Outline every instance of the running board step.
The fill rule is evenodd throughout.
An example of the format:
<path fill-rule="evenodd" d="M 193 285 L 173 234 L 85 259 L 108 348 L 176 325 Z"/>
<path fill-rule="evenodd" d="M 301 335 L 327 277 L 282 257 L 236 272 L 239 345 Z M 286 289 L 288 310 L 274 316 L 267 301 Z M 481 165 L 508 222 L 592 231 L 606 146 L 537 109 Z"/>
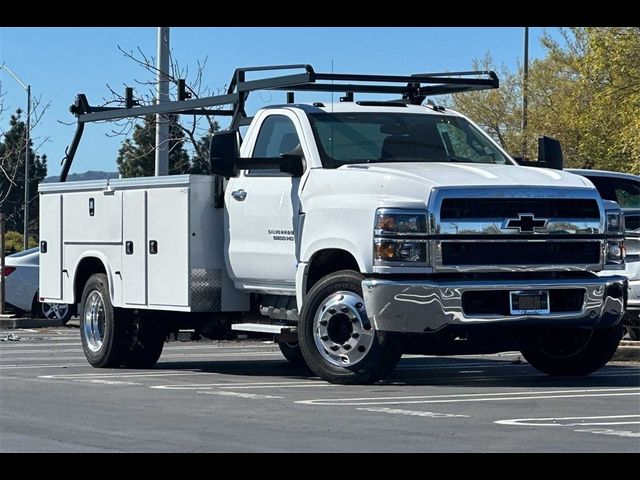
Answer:
<path fill-rule="evenodd" d="M 282 334 L 291 333 L 297 330 L 295 326 L 276 325 L 255 323 L 238 323 L 232 325 L 230 329 L 237 331 L 242 331 L 255 332 L 277 334 Z"/>

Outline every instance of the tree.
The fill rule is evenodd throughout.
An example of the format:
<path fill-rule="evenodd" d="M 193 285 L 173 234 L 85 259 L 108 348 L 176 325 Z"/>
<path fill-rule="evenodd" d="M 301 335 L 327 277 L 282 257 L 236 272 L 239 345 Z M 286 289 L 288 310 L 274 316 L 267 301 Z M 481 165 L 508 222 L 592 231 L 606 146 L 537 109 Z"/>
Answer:
<path fill-rule="evenodd" d="M 531 61 L 528 88 L 528 101 L 527 158 L 536 157 L 537 135 L 550 135 L 562 142 L 566 166 L 640 173 L 640 61 L 640 27 L 590 28 L 561 29 L 562 39 L 559 43 L 547 35 L 541 41 L 545 51 L 545 57 Z M 503 67 L 500 75 L 501 87 L 497 90 L 464 93 L 453 95 L 448 104 L 466 114 L 484 128 L 514 156 L 521 156 L 522 133 L 521 128 L 521 71 L 511 72 Z M 475 62 L 475 68 L 496 70 L 488 54 L 483 60 Z"/>
<path fill-rule="evenodd" d="M 9 129 L 3 132 L 0 141 L 0 206 L 6 220 L 6 230 L 12 230 L 23 231 L 24 213 L 24 186 L 25 138 L 26 140 L 25 122 L 21 120 L 22 111 L 18 109 L 15 114 L 11 115 L 9 123 Z M 29 190 L 30 194 L 29 207 L 29 234 L 37 237 L 39 205 L 38 200 L 38 185 L 47 175 L 47 158 L 45 154 L 41 156 L 35 153 L 33 146 L 33 141 L 29 141 Z"/>
<path fill-rule="evenodd" d="M 19 232 L 15 231 L 9 231 L 5 233 L 5 251 L 15 253 L 23 250 L 23 234 Z M 28 243 L 28 247 L 31 248 L 38 246 L 38 242 L 36 238 L 30 235 Z"/>
<path fill-rule="evenodd" d="M 484 128 L 501 146 L 514 155 L 518 155 L 521 144 L 521 111 L 519 103 L 521 96 L 521 82 L 519 74 L 510 72 L 504 65 L 497 69 L 490 54 L 488 52 L 483 59 L 473 61 L 473 70 L 499 70 L 500 88 L 496 89 L 473 92 L 465 92 L 452 95 L 450 99 L 445 99 L 445 103 L 452 108 L 463 113 Z"/>
<path fill-rule="evenodd" d="M 183 152 L 186 157 L 174 161 L 170 153 L 170 173 L 183 173 L 206 174 L 210 173 L 208 152 L 211 133 L 218 131 L 219 125 L 212 115 L 179 116 L 175 115 L 171 121 L 170 134 L 171 142 L 169 147 L 172 151 L 178 144 L 181 151 L 173 155 L 180 156 Z M 134 123 L 135 119 L 124 119 L 115 123 L 117 128 L 113 130 L 112 135 L 133 136 L 133 141 L 129 137 L 124 141 L 118 157 L 119 171 L 124 176 L 154 175 L 154 165 L 155 123 L 153 117 L 147 117 L 143 126 Z M 171 58 L 169 72 L 163 75 L 170 84 L 170 98 L 177 100 L 177 87 L 179 79 L 185 79 L 186 94 L 191 98 L 211 95 L 211 90 L 203 84 L 203 75 L 207 60 L 198 61 L 193 75 L 189 78 L 189 67 L 183 69 L 175 59 Z M 132 51 L 128 52 L 117 46 L 121 53 L 128 59 L 132 61 L 153 77 L 146 80 L 134 80 L 140 88 L 135 100 L 141 105 L 155 104 L 156 78 L 158 71 L 154 57 L 147 57 L 139 47 L 136 54 Z M 109 86 L 112 97 L 106 104 L 116 103 L 121 104 L 124 98 Z M 188 141 L 194 158 L 190 161 L 186 152 L 182 149 Z M 227 91 L 223 86 L 216 92 L 220 94 Z M 121 162 L 126 163 L 130 166 L 121 166 Z"/>
<path fill-rule="evenodd" d="M 154 176 L 155 170 L 155 118 L 152 114 L 144 117 L 143 125 L 138 124 L 134 125 L 132 138 L 128 138 L 124 141 L 117 158 L 119 173 L 124 177 Z M 173 115 L 170 119 L 169 136 L 169 174 L 184 174 L 190 172 L 190 163 L 189 156 L 184 148 L 184 133 L 177 123 L 177 117 Z"/>
<path fill-rule="evenodd" d="M 209 147 L 212 135 L 219 130 L 219 125 L 217 121 L 213 121 L 211 125 L 211 130 L 201 137 L 197 142 L 191 164 L 191 169 L 190 173 L 195 174 L 210 174 L 211 170 L 209 160 Z"/>
<path fill-rule="evenodd" d="M 533 109 L 530 117 L 532 125 L 556 135 L 562 141 L 568 166 L 640 173 L 640 80 L 640 27 L 590 27 L 562 30 L 563 42 L 556 42 L 547 36 L 541 39 L 548 55 L 533 63 L 531 88 Z"/>

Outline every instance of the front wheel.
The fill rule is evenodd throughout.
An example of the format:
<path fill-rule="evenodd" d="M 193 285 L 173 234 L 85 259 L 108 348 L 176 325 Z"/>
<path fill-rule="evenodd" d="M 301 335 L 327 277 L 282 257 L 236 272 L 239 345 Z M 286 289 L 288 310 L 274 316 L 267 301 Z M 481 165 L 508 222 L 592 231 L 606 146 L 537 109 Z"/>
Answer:
<path fill-rule="evenodd" d="M 344 270 L 327 275 L 315 284 L 308 293 L 300 315 L 299 334 L 299 341 L 302 353 L 309 368 L 320 377 L 332 383 L 347 384 L 367 384 L 383 378 L 393 370 L 402 354 L 399 344 L 393 333 L 376 331 L 367 316 L 362 295 L 362 275 L 356 271 Z"/>
<path fill-rule="evenodd" d="M 613 356 L 618 346 L 622 336 L 622 326 L 602 329 L 583 329 L 549 330 L 544 346 L 522 351 L 523 356 L 533 367 L 542 372 L 554 376 L 584 376 L 596 371 L 605 365 Z"/>

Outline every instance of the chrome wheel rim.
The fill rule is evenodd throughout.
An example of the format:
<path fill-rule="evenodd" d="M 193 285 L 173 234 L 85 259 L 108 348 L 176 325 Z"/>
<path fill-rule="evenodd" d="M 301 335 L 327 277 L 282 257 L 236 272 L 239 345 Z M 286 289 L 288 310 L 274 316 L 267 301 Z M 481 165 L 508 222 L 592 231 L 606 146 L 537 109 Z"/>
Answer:
<path fill-rule="evenodd" d="M 332 365 L 343 367 L 354 366 L 365 358 L 372 346 L 375 336 L 375 331 L 366 314 L 363 298 L 354 292 L 344 291 L 339 291 L 326 298 L 319 306 L 314 317 L 313 334 L 316 347 L 324 359 Z"/>
<path fill-rule="evenodd" d="M 68 314 L 69 308 L 69 304 L 57 304 L 41 303 L 41 310 L 44 317 L 48 319 L 54 319 L 61 320 Z"/>
<path fill-rule="evenodd" d="M 89 295 L 85 303 L 83 329 L 84 335 L 88 348 L 93 352 L 98 352 L 103 345 L 105 325 L 105 309 L 103 297 L 100 292 L 94 290 Z"/>

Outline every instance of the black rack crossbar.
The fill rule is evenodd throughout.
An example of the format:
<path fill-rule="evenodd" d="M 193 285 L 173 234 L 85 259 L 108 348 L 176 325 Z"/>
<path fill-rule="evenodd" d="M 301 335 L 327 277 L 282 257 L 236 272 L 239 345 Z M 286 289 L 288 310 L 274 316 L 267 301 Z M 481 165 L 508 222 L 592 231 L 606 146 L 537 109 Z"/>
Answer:
<path fill-rule="evenodd" d="M 201 98 L 180 100 L 145 106 L 135 106 L 131 91 L 127 91 L 125 107 L 91 106 L 84 94 L 79 94 L 70 110 L 76 117 L 78 122 L 76 133 L 64 159 L 60 181 L 65 181 L 82 135 L 85 123 L 103 121 L 110 121 L 156 114 L 223 115 L 232 117 L 230 128 L 235 129 L 251 122 L 245 111 L 245 105 L 250 92 L 262 90 L 272 90 L 334 92 L 346 93 L 348 98 L 352 98 L 353 93 L 390 94 L 401 95 L 405 103 L 419 105 L 430 95 L 442 95 L 477 90 L 494 89 L 500 87 L 497 75 L 491 71 L 470 71 L 415 74 L 408 76 L 397 75 L 316 73 L 312 66 L 307 64 L 292 64 L 288 65 L 250 67 L 236 69 L 225 94 Z M 295 73 L 247 80 L 247 74 L 252 73 L 285 70 L 299 70 Z M 218 107 L 229 104 L 231 109 L 211 110 L 207 107 Z"/>

